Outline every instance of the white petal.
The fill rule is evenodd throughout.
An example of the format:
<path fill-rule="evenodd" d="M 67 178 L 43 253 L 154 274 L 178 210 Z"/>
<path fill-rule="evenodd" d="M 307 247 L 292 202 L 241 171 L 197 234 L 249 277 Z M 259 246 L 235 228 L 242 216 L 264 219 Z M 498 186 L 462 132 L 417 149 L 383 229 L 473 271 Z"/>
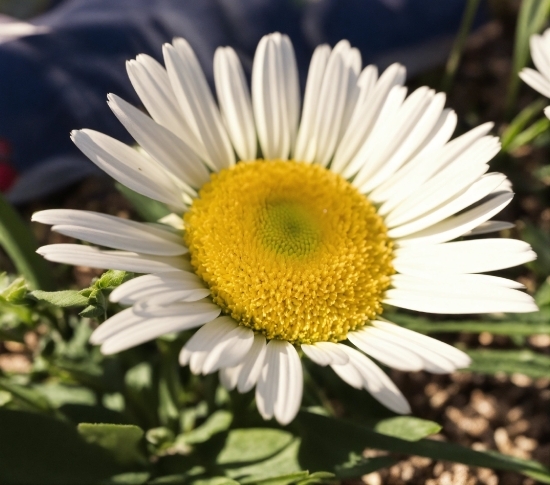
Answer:
<path fill-rule="evenodd" d="M 428 349 L 443 357 L 450 362 L 455 369 L 464 368 L 470 365 L 471 361 L 470 357 L 466 354 L 458 349 L 445 343 L 386 321 L 375 321 L 371 322 L 374 327 L 390 334 L 392 338 L 396 338 L 406 346 L 418 346 L 419 349 Z"/>
<path fill-rule="evenodd" d="M 349 79 L 353 74 L 353 68 L 350 62 L 353 55 L 349 42 L 343 40 L 338 43 L 332 51 L 327 63 L 319 96 L 315 120 L 314 135 L 316 150 L 314 161 L 325 167 L 332 157 L 336 148 L 344 118 L 349 89 L 356 89 L 356 86 L 350 86 Z"/>
<path fill-rule="evenodd" d="M 482 199 L 500 185 L 505 179 L 504 175 L 496 173 L 491 173 L 483 176 L 476 182 L 465 190 L 460 194 L 451 200 L 443 202 L 440 206 L 434 208 L 429 212 L 412 221 L 400 226 L 392 228 L 388 232 L 388 236 L 395 238 L 399 238 L 412 234 L 437 223 L 457 213 Z"/>
<path fill-rule="evenodd" d="M 397 85 L 392 88 L 387 96 L 374 124 L 370 133 L 347 166 L 342 172 L 343 178 L 352 178 L 359 170 L 363 170 L 363 176 L 372 171 L 377 165 L 370 163 L 371 158 L 381 146 L 383 147 L 390 143 L 393 137 L 399 111 L 406 97 L 407 89 L 399 85 Z"/>
<path fill-rule="evenodd" d="M 494 232 L 498 232 L 516 227 L 514 224 L 506 221 L 488 221 L 481 224 L 474 229 L 464 234 L 464 236 L 470 236 L 490 233 Z M 493 201 L 497 198 L 490 200 Z"/>
<path fill-rule="evenodd" d="M 115 251 L 104 251 L 93 247 L 74 244 L 54 244 L 40 247 L 36 252 L 49 261 L 79 266 L 85 266 L 103 269 L 121 270 L 139 273 L 151 273 L 167 271 L 175 269 L 190 270 L 191 267 L 187 260 L 180 257 L 174 257 L 143 255 L 131 252 Z"/>
<path fill-rule="evenodd" d="M 254 59 L 252 74 L 252 103 L 259 141 L 264 159 L 287 159 L 295 139 L 298 120 L 299 90 L 296 63 L 292 46 L 287 36 L 275 33 L 263 37 L 258 45 Z"/>
<path fill-rule="evenodd" d="M 162 256 L 174 256 L 187 253 L 188 249 L 183 244 L 183 240 L 172 232 L 145 224 L 95 212 L 65 209 L 54 209 L 34 213 L 31 220 L 53 225 L 52 230 L 59 233 L 96 244 L 122 250 Z"/>
<path fill-rule="evenodd" d="M 237 388 L 240 393 L 248 392 L 257 382 L 263 367 L 266 351 L 266 341 L 263 335 L 256 334 L 254 337 L 254 342 L 248 354 L 243 362 L 242 361 L 237 384 Z"/>
<path fill-rule="evenodd" d="M 262 370 L 266 351 L 266 338 L 259 334 L 255 334 L 252 346 L 241 363 L 236 366 L 228 368 L 224 368 L 220 370 L 220 377 L 225 388 L 232 391 L 236 386 L 240 393 L 245 393 L 252 389 L 256 383 Z"/>
<path fill-rule="evenodd" d="M 368 391 L 374 398 L 394 412 L 401 414 L 408 414 L 411 410 L 406 400 L 399 390 L 384 372 L 366 356 L 360 352 L 347 346 L 343 346 L 351 361 L 346 366 L 333 366 L 333 369 L 347 382 L 351 384 L 357 376 L 348 369 L 352 366 L 362 379 L 362 387 Z"/>
<path fill-rule="evenodd" d="M 182 211 L 186 209 L 179 190 L 171 179 L 154 163 L 144 157 L 134 149 L 104 134 L 91 130 L 78 130 L 71 133 L 72 140 L 85 155 L 100 168 L 120 183 L 141 194 L 172 206 Z"/>
<path fill-rule="evenodd" d="M 191 371 L 196 374 L 208 374 L 218 370 L 223 367 L 232 367 L 240 363 L 246 356 L 253 344 L 254 338 L 253 331 L 237 324 L 231 317 L 224 316 L 210 322 L 199 329 L 188 342 L 182 351 L 180 361 L 182 365 L 186 362 L 188 353 L 190 354 L 189 363 Z"/>
<path fill-rule="evenodd" d="M 144 299 L 151 299 L 150 303 L 156 305 L 166 305 L 180 298 L 165 300 L 155 300 L 154 297 L 162 297 L 166 298 L 167 293 L 170 295 L 176 292 L 187 292 L 192 295 L 198 292 L 203 292 L 200 299 L 206 297 L 210 292 L 195 274 L 183 271 L 169 271 L 164 273 L 147 275 L 138 277 L 124 283 L 115 289 L 110 295 L 111 302 L 119 302 L 123 304 L 133 304 Z"/>
<path fill-rule="evenodd" d="M 361 192 L 370 192 L 396 172 L 401 166 L 418 152 L 436 125 L 444 108 L 445 98 L 444 93 L 438 93 L 434 95 L 432 90 L 426 90 L 425 94 L 418 95 L 418 101 L 410 103 L 409 101 L 414 99 L 414 94 L 423 88 L 419 88 L 416 92 L 412 94 L 403 105 L 398 115 L 399 121 L 396 125 L 396 132 L 391 141 L 384 147 L 380 146 L 380 151 L 375 154 L 375 159 L 369 162 L 378 166 L 377 170 L 369 174 L 361 170 L 357 175 L 357 180 L 354 180 L 354 184 L 359 187 Z"/>
<path fill-rule="evenodd" d="M 550 81 L 538 72 L 529 68 L 525 68 L 519 73 L 519 77 L 526 83 L 534 89 L 546 97 L 550 98 Z"/>
<path fill-rule="evenodd" d="M 314 52 L 310 63 L 305 91 L 303 109 L 294 154 L 294 158 L 299 161 L 313 161 L 317 147 L 314 138 L 314 132 L 317 110 L 319 103 L 319 98 L 324 75 L 331 50 L 328 45 L 321 45 L 316 48 Z"/>
<path fill-rule="evenodd" d="M 390 343 L 394 345 L 396 350 L 405 350 L 415 355 L 420 361 L 421 369 L 434 373 L 441 374 L 454 372 L 457 367 L 453 362 L 446 357 L 445 353 L 439 353 L 431 347 L 429 340 L 421 343 L 407 339 L 400 335 L 394 334 L 373 326 L 369 326 L 364 329 L 365 338 L 373 339 L 375 344 L 378 342 Z M 433 348 L 439 348 L 437 345 Z"/>
<path fill-rule="evenodd" d="M 361 75 L 358 82 L 361 92 L 356 108 L 336 152 L 330 169 L 337 173 L 343 173 L 346 178 L 353 176 L 361 167 L 363 160 L 356 156 L 361 147 L 370 139 L 370 134 L 373 128 L 378 122 L 378 118 L 389 94 L 394 86 L 401 86 L 405 79 L 405 68 L 398 64 L 393 64 L 387 68 L 376 82 L 377 72 L 375 66 L 367 66 Z M 354 165 L 349 167 L 351 160 L 355 160 Z"/>
<path fill-rule="evenodd" d="M 388 213 L 421 187 L 429 179 L 445 167 L 452 163 L 462 164 L 464 160 L 467 164 L 476 163 L 483 164 L 490 160 L 485 154 L 487 152 L 486 145 L 490 142 L 484 141 L 482 145 L 478 142 L 493 127 L 493 123 L 485 123 L 447 143 L 456 125 L 456 113 L 449 113 L 449 119 L 445 119 L 442 127 L 436 138 L 434 151 L 429 151 L 416 157 L 395 173 L 387 182 L 372 193 L 373 200 L 386 202 L 380 207 L 380 213 L 384 215 Z M 495 137 L 493 144 L 499 143 Z M 486 139 L 491 140 L 492 136 Z"/>
<path fill-rule="evenodd" d="M 191 147 L 204 160 L 208 157 L 204 146 L 191 127 L 185 116 L 180 110 L 166 71 L 154 58 L 144 54 L 139 54 L 136 59 L 127 62 L 127 71 L 133 86 L 151 117 L 158 123 L 171 131 Z"/>
<path fill-rule="evenodd" d="M 220 382 L 224 388 L 230 391 L 236 387 L 241 367 L 240 364 L 239 366 L 227 368 L 223 368 L 219 370 L 219 376 Z"/>
<path fill-rule="evenodd" d="M 456 216 L 446 219 L 427 228 L 400 239 L 398 243 L 400 247 L 442 243 L 464 235 L 471 235 L 497 231 L 514 226 L 513 224 L 505 223 L 494 224 L 486 221 L 498 213 L 509 204 L 513 197 L 513 193 L 505 193 L 496 196 L 477 206 Z"/>
<path fill-rule="evenodd" d="M 252 160 L 256 159 L 257 144 L 251 97 L 242 66 L 234 50 L 230 47 L 220 48 L 216 50 L 214 57 L 214 74 L 216 90 L 223 120 L 230 138 L 237 153 L 241 160 Z"/>
<path fill-rule="evenodd" d="M 501 282 L 487 280 L 487 275 L 454 274 L 436 274 L 427 272 L 422 275 L 409 276 L 405 275 L 395 275 L 392 279 L 397 288 L 386 290 L 385 303 L 399 307 L 422 312 L 450 314 L 475 313 L 514 312 L 519 313 L 537 311 L 537 307 L 531 296 L 511 288 L 514 284 L 506 285 Z"/>
<path fill-rule="evenodd" d="M 170 174 L 177 179 L 184 182 L 185 186 L 199 188 L 210 180 L 209 172 L 196 153 L 182 140 L 169 130 L 158 124 L 139 110 L 117 96 L 110 93 L 108 97 L 108 103 L 113 112 L 140 146 L 161 166 Z M 191 196 L 196 196 L 196 192 L 190 192 Z"/>
<path fill-rule="evenodd" d="M 308 357 L 320 366 L 333 365 L 345 365 L 349 360 L 349 358 L 345 352 L 341 349 L 341 345 L 333 342 L 318 342 L 314 344 L 302 344 L 301 348 Z"/>
<path fill-rule="evenodd" d="M 446 286 L 452 287 L 459 291 L 464 288 L 479 287 L 487 287 L 495 285 L 500 287 L 520 289 L 525 289 L 524 285 L 513 280 L 505 278 L 482 274 L 450 274 L 435 273 L 426 271 L 422 274 L 415 275 L 403 274 L 396 274 L 391 277 L 391 283 L 394 288 L 402 289 L 415 290 L 424 289 L 428 292 Z"/>
<path fill-rule="evenodd" d="M 404 247 L 395 250 L 393 265 L 399 273 L 413 274 L 417 271 L 440 273 L 477 273 L 493 271 L 522 264 L 537 259 L 529 244 L 522 241 L 513 239 L 490 239 L 469 240 L 440 244 Z"/>
<path fill-rule="evenodd" d="M 436 173 L 432 168 L 433 177 L 424 179 L 421 185 L 397 206 L 393 199 L 382 206 L 380 211 L 382 215 L 388 214 L 386 218 L 387 223 L 394 226 L 399 225 L 423 214 L 453 197 L 470 185 L 488 169 L 487 163 L 500 151 L 500 143 L 496 137 L 486 137 L 479 140 L 461 155 L 444 166 Z M 434 166 L 441 161 L 436 160 Z"/>
<path fill-rule="evenodd" d="M 258 409 L 264 419 L 269 419 L 274 416 L 280 424 L 285 425 L 291 422 L 298 412 L 301 402 L 303 387 L 302 369 L 300 359 L 294 347 L 289 342 L 273 340 L 267 344 L 265 363 L 256 388 L 256 398 Z"/>
<path fill-rule="evenodd" d="M 112 317 L 95 330 L 90 339 L 93 344 L 102 344 L 101 351 L 105 354 L 112 354 L 135 346 L 165 334 L 176 332 L 193 328 L 211 320 L 219 314 L 220 309 L 215 304 L 204 302 L 196 302 L 194 303 L 178 304 L 162 308 L 157 307 L 148 311 L 137 311 L 133 307 L 123 311 Z"/>
<path fill-rule="evenodd" d="M 534 63 L 537 68 L 540 72 L 546 79 L 550 79 L 550 58 L 548 52 L 548 45 L 542 36 L 535 34 L 530 37 L 530 46 L 531 54 Z"/>
<path fill-rule="evenodd" d="M 384 364 L 393 368 L 404 371 L 418 371 L 423 369 L 423 365 L 422 361 L 415 353 L 410 350 L 397 345 L 389 341 L 382 339 L 375 335 L 368 334 L 368 325 L 361 330 L 348 333 L 348 340 L 362 351 Z"/>
<path fill-rule="evenodd" d="M 193 51 L 185 39 L 178 38 L 174 40 L 173 46 L 168 44 L 163 45 L 163 52 L 169 78 L 171 84 L 181 109 L 185 115 L 191 122 L 191 126 L 196 135 L 202 142 L 208 155 L 204 160 L 214 171 L 229 167 L 235 163 L 234 153 L 228 136 L 223 125 L 219 111 L 214 101 L 203 72 Z"/>

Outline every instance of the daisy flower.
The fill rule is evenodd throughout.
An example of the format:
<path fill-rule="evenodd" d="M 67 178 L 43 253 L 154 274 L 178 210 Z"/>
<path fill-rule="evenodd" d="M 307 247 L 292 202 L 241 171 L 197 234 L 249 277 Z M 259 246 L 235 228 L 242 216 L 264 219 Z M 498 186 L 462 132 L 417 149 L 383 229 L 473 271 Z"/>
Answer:
<path fill-rule="evenodd" d="M 548 98 L 550 98 L 550 29 L 548 29 L 541 35 L 535 34 L 530 37 L 530 49 L 533 62 L 538 71 L 530 68 L 525 68 L 519 73 L 519 77 L 526 83 L 534 89 Z M 544 110 L 547 117 L 550 118 L 550 106 Z"/>
<path fill-rule="evenodd" d="M 92 212 L 50 209 L 35 214 L 33 220 L 52 225 L 54 231 L 112 249 L 61 243 L 38 249 L 48 261 L 145 273 L 113 290 L 110 300 L 130 306 L 98 327 L 90 338 L 106 354 L 113 354 L 168 333 L 200 327 L 181 350 L 180 363 L 199 375 L 218 371 L 223 386 L 244 393 L 254 388 L 260 415 L 286 425 L 295 417 L 301 403 L 303 383 L 301 354 L 321 366 L 330 366 L 348 385 L 365 390 L 395 413 L 411 412 L 403 395 L 372 359 L 398 370 L 446 373 L 468 366 L 470 359 L 460 350 L 385 320 L 386 306 L 436 313 L 535 312 L 536 305 L 517 282 L 481 273 L 522 264 L 536 258 L 529 245 L 516 239 L 455 239 L 498 231 L 511 225 L 489 220 L 509 203 L 513 195 L 505 175 L 487 172 L 490 159 L 500 150 L 497 138 L 486 135 L 493 125 L 487 123 L 449 142 L 457 121 L 454 111 L 444 108 L 445 95 L 423 86 L 407 96 L 404 67 L 394 64 L 379 76 L 375 66 L 361 67 L 361 54 L 346 41 L 317 47 L 311 61 L 302 104 L 293 46 L 287 36 L 275 33 L 261 39 L 255 54 L 250 90 L 238 57 L 232 48 L 218 48 L 213 61 L 217 104 L 194 53 L 186 40 L 178 39 L 163 48 L 165 67 L 144 54 L 127 63 L 128 74 L 149 116 L 113 94 L 107 100 L 114 113 L 140 146 L 138 150 L 100 133 L 88 129 L 72 132 L 73 141 L 93 162 L 125 186 L 171 207 L 175 213 L 160 224 L 145 224 Z"/>

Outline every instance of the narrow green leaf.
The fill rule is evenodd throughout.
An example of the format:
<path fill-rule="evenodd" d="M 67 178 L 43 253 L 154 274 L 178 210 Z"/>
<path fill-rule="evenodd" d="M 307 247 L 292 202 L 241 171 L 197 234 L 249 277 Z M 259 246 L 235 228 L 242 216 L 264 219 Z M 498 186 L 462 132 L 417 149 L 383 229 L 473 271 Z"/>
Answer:
<path fill-rule="evenodd" d="M 539 307 L 550 306 L 550 278 L 549 277 L 540 287 L 537 292 L 535 296 L 535 301 Z"/>
<path fill-rule="evenodd" d="M 36 252 L 38 245 L 32 232 L 28 226 L 0 193 L 0 244 L 4 249 L 16 267 L 18 271 L 32 287 L 36 289 L 51 290 L 55 287 L 49 268 L 45 260 L 40 256 Z"/>
<path fill-rule="evenodd" d="M 353 459 L 342 465 L 337 465 L 335 468 L 335 473 L 337 477 L 342 479 L 362 476 L 384 468 L 388 468 L 395 464 L 398 460 L 388 456 L 365 458 L 359 455 Z"/>
<path fill-rule="evenodd" d="M 530 322 L 514 320 L 494 321 L 474 321 L 470 320 L 458 321 L 433 321 L 420 317 L 415 317 L 408 315 L 392 315 L 389 319 L 405 327 L 418 332 L 427 334 L 436 333 L 476 333 L 489 332 L 494 335 L 518 336 L 526 336 L 538 334 L 550 334 L 550 320 L 543 322 Z"/>
<path fill-rule="evenodd" d="M 532 35 L 540 31 L 543 27 L 547 19 L 550 8 L 550 0 L 522 0 L 516 28 L 515 42 L 513 58 L 513 67 L 509 84 L 506 103 L 506 113 L 511 113 L 516 99 L 520 81 L 518 74 L 528 63 L 530 56 L 530 51 L 529 40 Z"/>
<path fill-rule="evenodd" d="M 171 212 L 164 204 L 137 193 L 121 184 L 117 183 L 115 185 L 118 191 L 131 203 L 134 208 L 143 219 L 148 222 L 156 222 L 163 217 L 167 215 Z"/>
<path fill-rule="evenodd" d="M 474 19 L 479 6 L 480 0 L 467 0 L 460 27 L 454 42 L 446 64 L 444 77 L 442 83 L 442 91 L 448 92 L 451 87 L 459 65 L 467 38 L 471 30 Z"/>
<path fill-rule="evenodd" d="M 498 372 L 508 373 L 506 374 L 521 373 L 533 378 L 546 377 L 550 376 L 550 356 L 539 354 L 527 349 L 517 350 L 476 349 L 467 351 L 468 355 L 472 358 L 472 363 L 466 371 L 470 371 L 493 375 Z"/>
<path fill-rule="evenodd" d="M 79 291 L 69 290 L 50 292 L 39 290 L 30 292 L 29 294 L 33 299 L 51 304 L 60 307 L 85 306 L 88 304 L 88 300 L 85 296 L 81 295 Z"/>
<path fill-rule="evenodd" d="M 473 466 L 492 468 L 496 470 L 508 470 L 526 474 L 539 474 L 542 478 L 550 479 L 550 471 L 541 464 L 531 460 L 525 460 L 493 452 L 487 452 L 475 451 L 455 444 L 426 439 L 413 442 L 383 435 L 358 424 L 305 412 L 300 412 L 297 422 L 301 429 L 302 443 L 300 448 L 299 461 L 302 468 L 314 469 L 316 468 L 333 469 L 338 478 L 338 466 L 347 461 L 350 454 L 354 453 L 360 455 L 367 448 L 427 457 L 438 460 L 446 460 Z"/>
<path fill-rule="evenodd" d="M 522 147 L 531 143 L 541 134 L 547 132 L 550 127 L 550 121 L 547 117 L 543 117 L 535 122 L 530 126 L 520 133 L 515 136 L 510 142 L 507 147 L 506 151 L 509 153 L 514 151 L 521 147 Z"/>
<path fill-rule="evenodd" d="M 141 451 L 140 446 L 145 432 L 137 426 L 133 425 L 101 424 L 82 423 L 78 425 L 78 431 L 85 440 L 89 443 L 98 445 L 111 453 L 112 456 L 120 463 L 124 465 L 133 464 L 145 464 L 146 460 Z"/>
<path fill-rule="evenodd" d="M 513 119 L 502 134 L 501 139 L 502 150 L 507 152 L 510 145 L 519 134 L 524 130 L 528 123 L 536 117 L 540 116 L 544 108 L 547 104 L 547 100 L 538 99 L 527 106 Z"/>
<path fill-rule="evenodd" d="M 422 419 L 411 416 L 397 416 L 390 418 L 384 419 L 380 421 L 374 426 L 374 430 L 379 433 L 409 441 L 417 441 L 430 435 L 438 433 L 441 429 L 441 426 L 435 422 Z"/>

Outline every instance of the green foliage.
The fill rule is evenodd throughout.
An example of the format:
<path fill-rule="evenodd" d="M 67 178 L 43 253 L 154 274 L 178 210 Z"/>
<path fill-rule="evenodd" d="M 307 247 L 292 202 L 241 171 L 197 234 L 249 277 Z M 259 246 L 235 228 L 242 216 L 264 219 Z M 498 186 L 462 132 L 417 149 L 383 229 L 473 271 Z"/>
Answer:
<path fill-rule="evenodd" d="M 530 350 L 525 349 L 516 351 L 488 349 L 468 350 L 468 354 L 472 359 L 472 364 L 468 370 L 485 374 L 493 375 L 499 372 L 509 374 L 518 373 L 526 375 L 533 378 L 546 377 L 550 376 L 550 356 L 539 354 Z"/>
<path fill-rule="evenodd" d="M 33 235 L 28 226 L 6 200 L 0 194 L 0 245 L 6 252 L 14 264 L 19 274 L 27 280 L 31 287 L 49 290 L 54 289 L 54 284 L 51 278 L 51 273 L 45 261 L 36 252 L 38 245 Z"/>
<path fill-rule="evenodd" d="M 103 274 L 100 278 L 96 279 L 90 287 L 79 291 L 73 290 L 68 290 L 52 292 L 48 292 L 40 290 L 30 292 L 28 296 L 36 301 L 48 303 L 55 306 L 63 308 L 70 307 L 85 307 L 78 315 L 88 318 L 97 318 L 102 317 L 106 319 L 108 303 L 107 293 L 131 278 L 135 275 L 124 271 L 110 270 Z"/>
<path fill-rule="evenodd" d="M 410 454 L 427 457 L 438 460 L 448 460 L 472 466 L 488 467 L 498 470 L 507 470 L 514 471 L 535 477 L 545 483 L 550 483 L 550 471 L 540 464 L 534 461 L 515 458 L 494 452 L 479 452 L 455 444 L 424 439 L 413 442 L 380 434 L 366 427 L 336 419 L 309 413 L 301 412 L 298 421 L 301 431 L 302 441 L 299 460 L 303 467 L 316 469 L 323 468 L 333 470 L 338 478 L 341 464 L 346 463 L 351 455 L 359 456 L 366 447 L 396 453 Z"/>
<path fill-rule="evenodd" d="M 417 441 L 430 435 L 438 433 L 441 429 L 440 425 L 434 422 L 409 416 L 399 416 L 381 420 L 374 426 L 374 430 L 379 433 L 409 441 Z"/>
<path fill-rule="evenodd" d="M 530 58 L 529 40 L 532 35 L 539 32 L 546 23 L 550 10 L 550 0 L 522 0 L 516 28 L 515 45 L 513 59 L 513 67 L 509 84 L 506 102 L 507 113 L 511 113 L 516 99 L 520 81 L 518 74 L 527 64 Z"/>
<path fill-rule="evenodd" d="M 104 424 L 81 423 L 77 427 L 78 431 L 88 444 L 95 444 L 107 450 L 112 457 L 118 462 L 123 465 L 127 465 L 136 464 L 141 465 L 146 463 L 146 459 L 140 449 L 144 435 L 144 431 L 140 427 L 133 425 Z"/>
<path fill-rule="evenodd" d="M 85 442 L 74 427 L 55 419 L 36 413 L 0 409 L 0 427 L 2 431 L 0 441 L 0 483 L 7 485 L 23 484 L 44 485 L 49 484 L 65 485 L 98 483 L 123 470 L 109 454 L 99 447 Z"/>

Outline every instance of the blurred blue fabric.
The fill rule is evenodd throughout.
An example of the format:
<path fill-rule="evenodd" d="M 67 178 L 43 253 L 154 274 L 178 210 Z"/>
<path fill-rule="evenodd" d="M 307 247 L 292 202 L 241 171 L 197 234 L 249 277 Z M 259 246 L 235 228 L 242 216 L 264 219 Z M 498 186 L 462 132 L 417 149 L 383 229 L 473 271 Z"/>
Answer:
<path fill-rule="evenodd" d="M 33 25 L 48 27 L 50 31 L 0 43 L 0 137 L 8 140 L 13 148 L 12 164 L 20 175 L 7 195 L 13 203 L 19 203 L 43 196 L 95 171 L 95 167 L 83 157 L 69 140 L 71 129 L 87 127 L 101 131 L 127 142 L 132 141 L 106 105 L 106 93 L 113 92 L 135 104 L 140 104 L 126 75 L 125 61 L 146 52 L 161 61 L 161 45 L 176 36 L 185 37 L 194 48 L 208 78 L 212 80 L 212 61 L 215 49 L 221 45 L 231 45 L 236 49 L 249 72 L 257 42 L 264 34 L 275 31 L 287 33 L 294 43 L 303 87 L 310 57 L 315 46 L 321 43 L 334 44 L 344 37 L 361 50 L 364 64 L 375 62 L 381 67 L 396 61 L 402 62 L 414 73 L 444 61 L 460 23 L 466 0 L 187 0 L 64 0 L 48 13 L 32 20 Z M 477 21 L 484 21 L 482 12 Z"/>

